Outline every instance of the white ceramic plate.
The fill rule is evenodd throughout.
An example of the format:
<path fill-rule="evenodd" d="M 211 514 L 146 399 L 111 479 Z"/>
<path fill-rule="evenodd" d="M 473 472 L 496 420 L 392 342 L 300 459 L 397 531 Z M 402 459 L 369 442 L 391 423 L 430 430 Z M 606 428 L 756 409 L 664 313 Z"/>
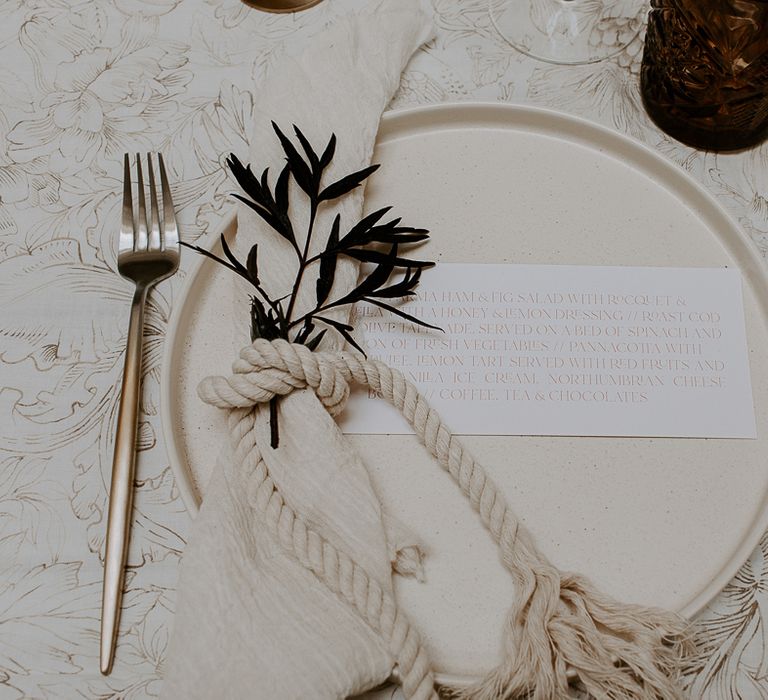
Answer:
<path fill-rule="evenodd" d="M 499 484 L 544 551 L 561 569 L 581 571 L 617 598 L 672 608 L 691 616 L 731 579 L 756 545 L 767 524 L 768 436 L 763 428 L 768 408 L 767 314 L 768 285 L 762 264 L 748 241 L 711 196 L 674 165 L 648 149 L 612 131 L 558 113 L 504 104 L 466 104 L 427 107 L 387 114 L 383 119 L 374 160 L 383 164 L 368 186 L 365 205 L 370 209 L 390 203 L 411 224 L 429 227 L 433 239 L 419 254 L 444 261 L 675 266 L 737 266 L 743 273 L 748 342 L 758 430 L 758 440 L 506 437 L 466 437 L 466 442 Z M 439 672 L 475 675 L 492 667 L 498 659 L 504 614 L 514 593 L 492 542 L 464 497 L 412 436 L 350 436 L 368 466 L 385 505 L 420 534 L 427 545 L 426 584 L 397 578 L 397 597 L 423 633 Z M 200 404 L 194 389 L 204 375 L 226 373 L 235 354 L 229 273 L 202 258 L 190 275 L 185 293 L 175 308 L 165 350 L 162 405 L 165 437 L 177 482 L 190 511 L 195 511 L 225 432 L 223 413 Z M 233 215 L 222 228 L 227 236 L 236 234 Z"/>

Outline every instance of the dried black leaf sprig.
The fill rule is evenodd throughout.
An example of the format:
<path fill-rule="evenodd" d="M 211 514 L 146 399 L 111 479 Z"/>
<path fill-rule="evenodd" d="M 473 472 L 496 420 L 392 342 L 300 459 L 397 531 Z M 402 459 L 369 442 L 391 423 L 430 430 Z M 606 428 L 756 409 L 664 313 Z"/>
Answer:
<path fill-rule="evenodd" d="M 327 312 L 335 308 L 360 302 L 373 304 L 418 325 L 441 330 L 403 311 L 388 301 L 413 295 L 423 269 L 433 266 L 433 262 L 406 258 L 399 249 L 424 242 L 430 235 L 426 229 L 403 226 L 400 218 L 384 221 L 392 207 L 385 207 L 368 214 L 343 233 L 340 213 L 334 217 L 323 252 L 310 255 L 318 209 L 351 192 L 380 167 L 376 163 L 325 185 L 323 174 L 332 161 L 336 148 L 336 136 L 332 135 L 321 155 L 317 154 L 299 128 L 293 127 L 301 152 L 273 121 L 272 125 L 286 156 L 286 162 L 272 190 L 267 167 L 259 178 L 232 153 L 227 160 L 227 165 L 245 194 L 232 195 L 256 212 L 275 232 L 289 243 L 297 256 L 297 272 L 291 291 L 283 297 L 272 299 L 262 286 L 259 277 L 258 244 L 252 245 L 244 264 L 233 255 L 223 235 L 221 241 L 224 259 L 199 246 L 183 244 L 223 265 L 249 282 L 256 292 L 250 298 L 250 339 L 263 338 L 270 340 L 281 338 L 316 349 L 329 327 L 340 333 L 349 344 L 365 354 L 351 334 L 354 329 L 351 325 L 327 317 Z M 338 260 L 342 255 L 367 264 L 355 289 L 338 298 L 330 299 Z M 290 214 L 289 185 L 292 178 L 308 199 L 310 207 L 306 233 L 302 245 L 298 241 Z M 315 307 L 301 314 L 295 314 L 295 307 L 305 271 L 313 264 L 319 267 L 315 290 Z M 275 449 L 279 442 L 276 403 L 274 398 L 270 403 L 271 444 Z"/>

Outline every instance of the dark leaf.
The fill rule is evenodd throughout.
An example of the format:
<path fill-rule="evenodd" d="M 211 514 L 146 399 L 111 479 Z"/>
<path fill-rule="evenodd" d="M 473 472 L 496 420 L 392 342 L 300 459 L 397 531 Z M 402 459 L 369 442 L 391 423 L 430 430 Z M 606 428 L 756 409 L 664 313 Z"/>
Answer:
<path fill-rule="evenodd" d="M 261 186 L 258 180 L 251 170 L 250 165 L 245 167 L 234 154 L 230 154 L 227 164 L 235 179 L 246 194 L 256 202 L 263 205 L 265 204 L 264 194 Z"/>
<path fill-rule="evenodd" d="M 264 206 L 253 201 L 234 192 L 232 196 L 247 205 L 257 213 L 274 229 L 283 236 L 280 221 L 275 217 L 273 213 Z"/>
<path fill-rule="evenodd" d="M 277 320 L 281 329 L 286 329 L 287 333 L 287 321 L 280 299 L 275 304 Z"/>
<path fill-rule="evenodd" d="M 443 332 L 444 332 L 442 328 L 430 324 L 407 313 L 391 305 L 366 296 L 363 300 L 382 308 L 386 309 L 395 314 L 419 325 Z"/>
<path fill-rule="evenodd" d="M 355 329 L 349 324 L 336 320 L 324 317 L 318 316 L 312 317 L 316 320 L 322 321 L 332 326 L 337 329 L 341 330 L 342 329 L 351 332 Z"/>
<path fill-rule="evenodd" d="M 337 198 L 346 194 L 358 186 L 368 177 L 380 167 L 377 163 L 344 177 L 322 190 L 318 197 L 318 201 L 325 201 Z"/>
<path fill-rule="evenodd" d="M 289 206 L 289 185 L 290 167 L 287 163 L 277 180 L 275 188 L 275 214 L 277 219 L 281 224 L 285 233 L 285 237 L 291 242 L 298 253 L 298 247 L 296 243 L 293 227 L 288 214 Z"/>
<path fill-rule="evenodd" d="M 367 275 L 354 291 L 358 294 L 358 298 L 383 286 L 391 276 L 395 269 L 394 260 L 397 258 L 398 246 L 394 243 L 390 249 L 377 264 L 373 271 Z"/>
<path fill-rule="evenodd" d="M 397 235 L 400 242 L 412 242 L 408 240 L 409 236 L 413 236 L 413 241 L 420 240 L 424 240 L 429 237 L 429 229 L 401 226 L 396 225 L 392 227 L 391 232 Z"/>
<path fill-rule="evenodd" d="M 419 233 L 397 235 L 396 239 L 398 243 L 403 244 L 421 242 L 429 238 L 429 232 Z M 373 237 L 372 242 L 378 242 L 378 238 Z"/>
<path fill-rule="evenodd" d="M 344 338 L 348 342 L 366 357 L 367 357 L 365 352 L 355 340 L 352 336 L 350 332 L 354 329 L 347 324 L 342 323 L 329 318 L 314 316 L 315 320 L 320 321 L 329 325 L 336 329 Z"/>
<path fill-rule="evenodd" d="M 421 269 L 418 268 L 414 270 L 408 269 L 404 278 L 400 281 L 388 287 L 380 288 L 368 294 L 377 298 L 396 298 L 408 296 L 414 294 L 413 290 L 418 284 L 421 274 Z"/>
<path fill-rule="evenodd" d="M 269 308 L 266 313 L 267 320 L 267 324 L 272 328 L 274 328 L 277 335 L 276 337 L 281 337 L 281 331 L 282 327 L 280 322 L 279 317 L 275 312 L 273 308 Z"/>
<path fill-rule="evenodd" d="M 288 163 L 297 183 L 300 187 L 308 196 L 313 197 L 317 194 L 314 186 L 314 182 L 310 168 L 287 137 L 284 135 L 275 122 L 271 123 L 280 141 L 287 158 Z"/>
<path fill-rule="evenodd" d="M 404 290 L 406 291 L 395 290 L 394 287 L 387 287 L 376 292 L 369 295 L 378 298 L 402 298 L 414 296 L 416 292 L 412 290 Z"/>
<path fill-rule="evenodd" d="M 365 216 L 356 224 L 349 231 L 338 244 L 343 248 L 363 243 L 362 236 L 376 224 L 387 212 L 391 210 L 391 205 L 377 210 Z"/>
<path fill-rule="evenodd" d="M 398 234 L 405 233 L 409 233 L 428 234 L 429 230 L 428 229 L 412 227 L 404 227 L 396 226 L 393 231 Z"/>
<path fill-rule="evenodd" d="M 263 304 L 257 297 L 251 296 L 251 339 L 262 338 L 270 340 L 280 337 L 279 329 L 275 321 L 274 316 L 266 312 Z"/>
<path fill-rule="evenodd" d="M 333 133 L 323 153 L 320 157 L 319 163 L 322 170 L 329 165 L 333 158 L 335 152 L 336 142 L 336 137 Z"/>
<path fill-rule="evenodd" d="M 268 169 L 264 170 L 259 181 L 249 167 L 245 169 L 235 155 L 231 155 L 228 164 L 237 180 L 250 199 L 244 197 L 238 194 L 233 194 L 236 198 L 246 204 L 255 211 L 276 231 L 296 248 L 295 238 L 290 220 L 287 215 L 288 205 L 288 176 L 290 172 L 290 165 L 286 166 L 280 176 L 276 188 L 276 194 L 280 201 L 280 207 L 276 202 L 269 188 L 268 177 Z"/>
<path fill-rule="evenodd" d="M 252 296 L 250 310 L 251 324 L 250 337 L 252 341 L 262 337 L 263 325 L 262 319 L 266 316 L 263 306 L 259 300 L 254 296 Z"/>
<path fill-rule="evenodd" d="M 429 238 L 429 234 L 408 234 L 398 235 L 389 231 L 381 231 L 375 226 L 365 237 L 366 241 L 360 245 L 375 243 L 390 243 L 407 244 L 421 242 Z"/>
<path fill-rule="evenodd" d="M 258 244 L 254 244 L 249 252 L 246 263 L 246 269 L 250 278 L 254 284 L 258 284 L 258 262 L 257 258 L 258 252 Z"/>
<path fill-rule="evenodd" d="M 281 235 L 289 241 L 298 252 L 298 247 L 292 225 L 288 216 L 287 213 L 281 212 L 276 216 L 282 227 L 281 231 Z"/>
<path fill-rule="evenodd" d="M 269 187 L 268 178 L 269 168 L 265 168 L 262 174 L 261 179 L 261 185 L 262 189 L 270 202 L 274 201 L 272 199 L 271 192 Z"/>
<path fill-rule="evenodd" d="M 286 164 L 278 178 L 275 189 L 275 200 L 277 209 L 282 212 L 287 214 L 289 207 L 289 190 L 288 190 L 290 170 L 290 166 Z"/>
<path fill-rule="evenodd" d="M 275 190 L 275 195 L 280 197 L 284 206 L 279 205 L 273 196 L 269 186 L 268 178 L 269 170 L 267 167 L 263 172 L 261 178 L 261 183 L 265 204 L 264 206 L 268 209 L 275 221 L 279 222 L 279 228 L 276 229 L 281 235 L 292 243 L 297 250 L 292 224 L 288 216 L 288 177 L 290 173 L 290 167 L 287 163 L 278 179 Z"/>
<path fill-rule="evenodd" d="M 319 170 L 319 159 L 309 142 L 304 135 L 296 125 L 293 125 L 294 131 L 303 149 L 309 160 L 313 174 L 317 175 Z"/>
<path fill-rule="evenodd" d="M 238 269 L 225 260 L 217 256 L 206 249 L 199 246 L 188 243 L 184 241 L 180 241 L 181 245 L 196 251 L 198 253 L 213 260 L 240 275 Z"/>
<path fill-rule="evenodd" d="M 413 268 L 428 268 L 434 266 L 435 263 L 431 261 L 414 260 L 398 256 L 390 259 L 387 253 L 374 250 L 364 249 L 349 249 L 341 251 L 343 254 L 363 262 L 368 262 L 379 263 L 389 259 L 392 264 L 397 267 Z"/>
<path fill-rule="evenodd" d="M 379 262 L 371 273 L 366 276 L 358 286 L 346 295 L 332 304 L 332 306 L 338 306 L 359 301 L 365 295 L 374 291 L 386 283 L 394 270 L 394 265 L 389 261 L 393 258 L 396 258 L 397 250 L 397 245 L 393 245 L 388 255 L 384 255 L 385 259 Z"/>
<path fill-rule="evenodd" d="M 291 227 L 286 227 L 285 222 L 266 209 L 251 201 L 237 194 L 233 194 L 233 196 L 251 208 L 271 227 L 281 236 L 290 242 L 295 247 L 296 245 L 295 238 Z"/>
<path fill-rule="evenodd" d="M 305 321 L 303 326 L 297 334 L 293 342 L 299 344 L 303 344 L 314 328 L 314 326 L 310 318 L 307 318 Z"/>
<path fill-rule="evenodd" d="M 325 335 L 327 329 L 322 329 L 324 330 L 319 331 L 315 336 L 308 340 L 304 343 L 306 347 L 313 351 L 317 348 L 322 339 Z"/>
<path fill-rule="evenodd" d="M 251 279 L 246 268 L 239 262 L 231 251 L 226 241 L 225 236 L 221 233 L 220 238 L 222 249 L 226 257 L 238 272 L 247 279 Z"/>
<path fill-rule="evenodd" d="M 355 235 L 352 242 L 347 242 L 348 235 L 343 240 L 342 247 L 360 246 L 372 243 L 393 243 L 404 244 L 420 242 L 429 238 L 429 232 L 424 229 L 417 229 L 405 227 L 399 227 L 395 225 L 396 220 L 385 224 L 374 226 Z"/>
<path fill-rule="evenodd" d="M 316 298 L 318 306 L 322 305 L 327 298 L 332 288 L 334 280 L 337 261 L 337 255 L 332 252 L 339 243 L 340 217 L 338 213 L 333 222 L 326 246 L 325 254 L 320 258 L 319 275 L 316 284 Z"/>
<path fill-rule="evenodd" d="M 278 220 L 282 220 L 280 216 L 281 212 L 277 206 L 269 186 L 268 175 L 269 177 L 269 168 L 265 168 L 261 177 L 261 184 L 265 200 L 265 206 Z"/>

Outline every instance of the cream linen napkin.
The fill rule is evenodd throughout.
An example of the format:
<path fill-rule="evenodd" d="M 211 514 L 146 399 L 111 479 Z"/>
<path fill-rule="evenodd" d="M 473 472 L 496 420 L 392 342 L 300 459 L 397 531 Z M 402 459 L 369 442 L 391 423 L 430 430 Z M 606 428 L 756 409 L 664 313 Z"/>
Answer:
<path fill-rule="evenodd" d="M 254 469 L 245 469 L 234 456 L 228 437 L 221 436 L 227 444 L 208 487 L 181 564 L 178 603 L 163 692 L 165 699 L 262 698 L 272 700 L 342 698 L 359 693 L 388 679 L 394 660 L 383 641 L 350 605 L 314 577 L 265 527 L 258 508 Z M 431 22 L 414 0 L 378 0 L 337 21 L 314 38 L 299 56 L 285 57 L 258 88 L 250 161 L 256 173 L 269 165 L 272 183 L 283 166 L 284 156 L 271 125 L 273 120 L 292 138 L 295 123 L 318 150 L 323 148 L 333 132 L 338 138 L 336 154 L 326 176 L 328 182 L 369 165 L 381 114 L 399 84 L 401 72 L 414 51 L 431 36 Z M 255 408 L 259 451 L 280 494 L 309 526 L 367 570 L 385 592 L 392 593 L 391 568 L 403 534 L 383 514 L 364 467 L 314 393 L 302 389 L 279 401 L 280 445 L 275 451 L 269 447 L 268 408 Z M 295 277 L 295 256 L 287 244 L 247 207 L 239 209 L 236 251 L 240 256 L 258 241 L 261 281 L 273 298 L 288 292 Z M 362 215 L 362 187 L 319 212 L 313 242 L 323 247 L 336 211 L 348 227 Z M 357 265 L 348 260 L 338 267 L 332 296 L 339 296 L 357 281 Z M 236 287 L 234 304 L 241 311 L 237 331 L 247 345 L 247 291 Z M 307 217 L 308 207 L 302 193 L 292 189 L 292 215 L 296 221 Z M 298 312 L 315 291 L 311 270 L 306 276 Z M 339 347 L 338 340 L 329 338 L 323 349 Z"/>

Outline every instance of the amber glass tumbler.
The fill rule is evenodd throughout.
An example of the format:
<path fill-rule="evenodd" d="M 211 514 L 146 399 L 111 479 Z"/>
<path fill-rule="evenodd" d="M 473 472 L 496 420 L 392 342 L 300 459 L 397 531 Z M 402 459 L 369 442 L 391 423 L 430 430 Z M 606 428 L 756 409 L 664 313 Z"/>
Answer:
<path fill-rule="evenodd" d="M 736 150 L 754 145 L 768 137 L 768 0 L 652 0 L 641 70 L 641 88 L 645 108 L 657 125 L 676 139 L 697 148 L 709 150 Z"/>

